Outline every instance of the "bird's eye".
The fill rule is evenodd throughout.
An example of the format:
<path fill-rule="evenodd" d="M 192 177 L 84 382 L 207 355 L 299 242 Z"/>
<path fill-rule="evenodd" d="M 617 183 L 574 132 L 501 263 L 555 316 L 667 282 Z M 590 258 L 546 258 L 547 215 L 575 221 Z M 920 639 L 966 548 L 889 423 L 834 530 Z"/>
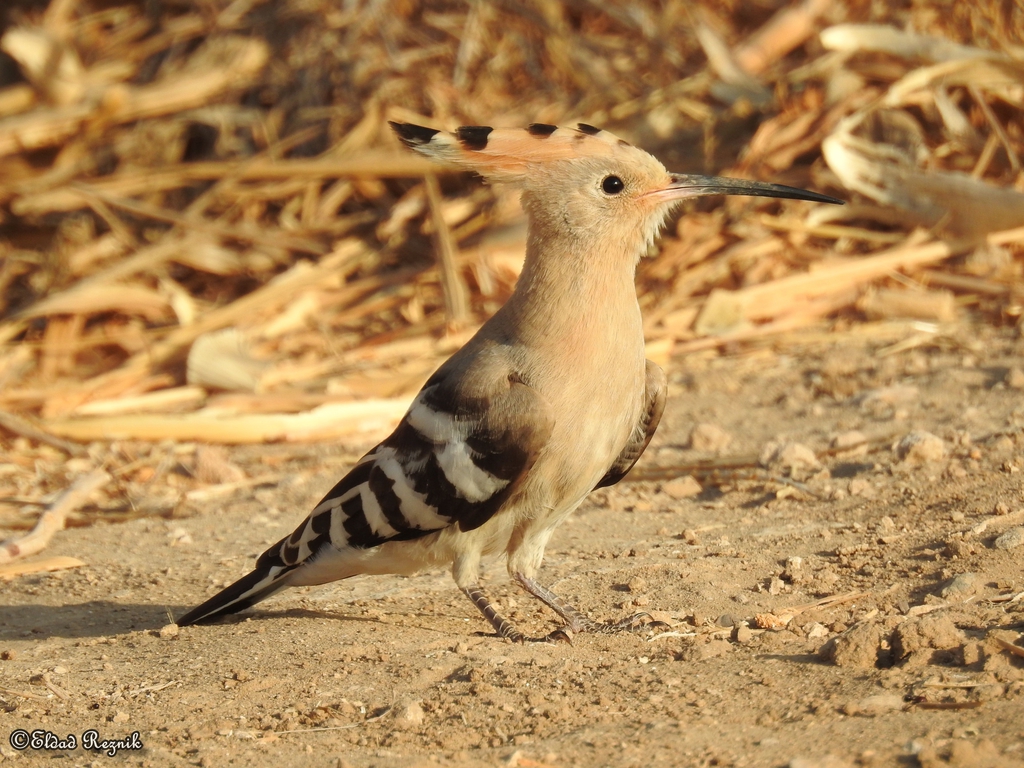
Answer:
<path fill-rule="evenodd" d="M 623 191 L 624 187 L 623 181 L 618 176 L 610 175 L 603 179 L 602 184 L 602 190 L 609 195 L 616 195 Z"/>

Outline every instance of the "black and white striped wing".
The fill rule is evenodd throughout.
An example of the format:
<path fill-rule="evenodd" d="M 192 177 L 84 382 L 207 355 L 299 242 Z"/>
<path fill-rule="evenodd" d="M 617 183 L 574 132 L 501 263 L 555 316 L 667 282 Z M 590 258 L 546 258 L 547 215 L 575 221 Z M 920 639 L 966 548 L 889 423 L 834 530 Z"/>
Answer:
<path fill-rule="evenodd" d="M 505 374 L 490 386 L 473 386 L 474 377 L 444 377 L 442 368 L 424 387 L 395 431 L 367 455 L 329 492 L 294 532 L 269 548 L 258 560 L 254 571 L 178 620 L 181 626 L 241 610 L 291 584 L 315 584 L 355 574 L 359 552 L 391 541 L 412 540 L 456 524 L 464 532 L 481 526 L 500 509 L 532 467 L 551 432 L 553 420 L 548 403 L 513 374 Z"/>
<path fill-rule="evenodd" d="M 371 452 L 325 496 L 304 524 L 282 544 L 282 559 L 289 564 L 303 562 L 328 542 L 336 548 L 367 549 L 389 541 L 414 539 L 455 524 L 464 532 L 483 525 L 501 507 L 533 464 L 551 432 L 550 408 L 535 391 L 517 381 L 503 382 L 500 390 L 475 397 L 441 380 L 428 382 L 394 432 Z"/>

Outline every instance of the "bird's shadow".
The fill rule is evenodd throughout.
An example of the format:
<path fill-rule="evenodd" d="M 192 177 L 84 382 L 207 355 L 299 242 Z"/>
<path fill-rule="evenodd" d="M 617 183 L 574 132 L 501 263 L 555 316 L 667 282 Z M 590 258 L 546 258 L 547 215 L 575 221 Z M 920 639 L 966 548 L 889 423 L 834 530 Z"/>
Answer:
<path fill-rule="evenodd" d="M 36 605 L 0 605 L 0 641 L 43 639 L 52 637 L 75 638 L 101 637 L 151 629 L 159 629 L 183 611 L 183 607 L 118 602 L 105 600 L 96 600 L 79 603 L 70 603 L 58 606 Z"/>
<path fill-rule="evenodd" d="M 190 606 L 128 603 L 102 600 L 56 606 L 26 605 L 0 605 L 0 642 L 19 640 L 38 640 L 56 637 L 72 639 L 120 635 L 132 632 L 158 630 L 186 612 Z M 233 625 L 249 620 L 293 619 L 298 618 L 386 624 L 380 617 L 356 615 L 330 610 L 317 611 L 304 608 L 289 608 L 278 610 L 250 610 L 211 622 L 210 627 L 220 624 Z"/>

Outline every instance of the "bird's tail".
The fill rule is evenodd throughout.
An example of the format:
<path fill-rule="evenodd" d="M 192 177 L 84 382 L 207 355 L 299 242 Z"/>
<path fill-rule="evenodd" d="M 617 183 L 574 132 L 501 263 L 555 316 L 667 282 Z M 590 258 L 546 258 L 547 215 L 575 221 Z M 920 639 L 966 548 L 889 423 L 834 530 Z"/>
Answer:
<path fill-rule="evenodd" d="M 180 618 L 176 623 L 180 626 L 204 623 L 225 615 L 243 610 L 289 586 L 286 576 L 296 567 L 285 565 L 273 554 L 278 547 L 274 547 L 258 559 L 254 570 Z"/>

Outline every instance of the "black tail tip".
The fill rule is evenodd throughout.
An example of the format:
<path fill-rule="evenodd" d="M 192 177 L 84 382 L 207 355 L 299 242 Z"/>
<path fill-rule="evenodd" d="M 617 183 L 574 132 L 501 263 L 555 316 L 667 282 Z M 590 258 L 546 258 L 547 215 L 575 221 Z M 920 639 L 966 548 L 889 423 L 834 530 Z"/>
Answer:
<path fill-rule="evenodd" d="M 215 623 L 219 619 L 246 609 L 257 602 L 259 598 L 224 603 L 221 599 L 224 593 L 220 593 L 182 616 L 174 622 L 180 627 Z"/>
<path fill-rule="evenodd" d="M 196 610 L 192 610 L 180 617 L 175 622 L 179 628 L 182 627 L 198 625 L 212 622 L 216 616 L 210 615 L 204 616 Z"/>
<path fill-rule="evenodd" d="M 439 130 L 408 123 L 389 121 L 389 124 L 395 132 L 400 140 L 407 146 L 413 148 L 429 143 Z"/>

